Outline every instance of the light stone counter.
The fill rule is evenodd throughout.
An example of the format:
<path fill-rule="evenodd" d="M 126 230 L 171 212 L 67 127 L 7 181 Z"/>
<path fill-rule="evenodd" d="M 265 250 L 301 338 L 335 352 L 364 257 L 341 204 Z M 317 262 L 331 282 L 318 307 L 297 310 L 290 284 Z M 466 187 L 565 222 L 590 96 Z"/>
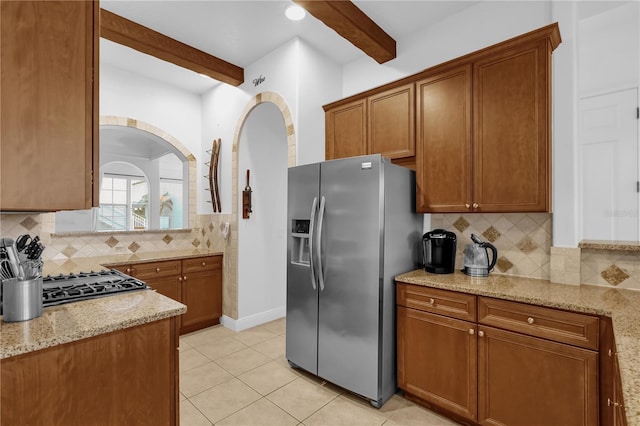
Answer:
<path fill-rule="evenodd" d="M 50 274 L 55 275 L 58 273 L 66 274 L 83 272 L 96 271 L 103 269 L 109 269 L 110 265 L 125 264 L 131 264 L 143 262 L 171 260 L 216 255 L 222 255 L 224 252 L 198 249 L 187 249 L 185 250 L 177 250 L 150 252 L 121 254 L 105 256 L 97 256 L 91 257 L 75 258 L 71 261 L 64 262 L 62 265 L 58 265 L 55 260 L 45 261 L 43 272 L 45 275 Z"/>
<path fill-rule="evenodd" d="M 184 305 L 151 290 L 141 290 L 44 308 L 42 316 L 28 321 L 7 323 L 3 321 L 0 324 L 0 359 L 6 358 L 123 329 L 175 316 L 187 312 Z"/>
<path fill-rule="evenodd" d="M 502 299 L 611 317 L 619 361 L 627 419 L 629 426 L 640 425 L 640 292 L 636 291 L 585 285 L 577 286 L 550 283 L 549 281 L 493 274 L 486 278 L 473 278 L 458 272 L 440 275 L 428 273 L 423 270 L 417 270 L 396 276 L 396 281 L 412 284 L 498 298 Z"/>

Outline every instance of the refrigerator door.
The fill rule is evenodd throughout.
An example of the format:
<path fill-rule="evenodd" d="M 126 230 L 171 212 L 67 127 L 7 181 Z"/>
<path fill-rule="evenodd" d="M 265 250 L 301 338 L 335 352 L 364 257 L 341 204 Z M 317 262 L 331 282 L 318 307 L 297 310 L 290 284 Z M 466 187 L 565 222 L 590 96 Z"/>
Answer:
<path fill-rule="evenodd" d="M 324 211 L 320 211 L 318 216 L 324 219 L 317 224 L 321 230 L 321 256 L 323 270 L 318 272 L 325 280 L 320 282 L 318 338 L 318 376 L 372 400 L 379 400 L 379 322 L 380 318 L 382 221 L 383 207 L 381 192 L 381 157 L 377 155 L 343 159 L 321 163 L 320 198 L 325 200 Z"/>
<path fill-rule="evenodd" d="M 304 166 L 290 168 L 288 176 L 288 224 L 289 228 L 287 258 L 287 289 L 286 356 L 289 362 L 317 375 L 317 359 L 318 293 L 317 284 L 312 269 L 315 255 L 310 244 L 315 236 L 312 222 L 317 215 L 320 167 L 318 163 Z"/>

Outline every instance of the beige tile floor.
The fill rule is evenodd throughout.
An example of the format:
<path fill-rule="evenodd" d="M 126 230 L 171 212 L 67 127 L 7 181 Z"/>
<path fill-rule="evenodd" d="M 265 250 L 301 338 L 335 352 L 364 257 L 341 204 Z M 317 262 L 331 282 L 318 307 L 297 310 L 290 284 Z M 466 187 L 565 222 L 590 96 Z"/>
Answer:
<path fill-rule="evenodd" d="M 180 337 L 180 408 L 181 426 L 239 425 L 248 426 L 285 426 L 289 425 L 318 426 L 362 425 L 371 426 L 405 426 L 457 425 L 451 421 L 395 395 L 379 409 L 373 408 L 368 402 L 334 385 L 327 383 L 308 373 L 290 367 L 285 358 L 285 318 L 244 331 L 235 332 L 221 326 L 216 326 Z"/>

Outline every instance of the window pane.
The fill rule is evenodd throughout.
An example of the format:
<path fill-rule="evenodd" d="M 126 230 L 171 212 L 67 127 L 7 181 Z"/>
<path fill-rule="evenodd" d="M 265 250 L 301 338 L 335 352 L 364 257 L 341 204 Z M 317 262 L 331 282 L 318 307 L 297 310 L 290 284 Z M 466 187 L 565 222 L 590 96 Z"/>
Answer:
<path fill-rule="evenodd" d="M 161 180 L 160 185 L 160 192 L 162 195 L 160 199 L 160 229 L 182 228 L 183 224 L 183 210 L 182 187 L 182 181 L 168 180 Z"/>
<path fill-rule="evenodd" d="M 113 181 L 113 188 L 114 190 L 125 191 L 127 190 L 127 179 L 119 178 L 114 178 Z"/>

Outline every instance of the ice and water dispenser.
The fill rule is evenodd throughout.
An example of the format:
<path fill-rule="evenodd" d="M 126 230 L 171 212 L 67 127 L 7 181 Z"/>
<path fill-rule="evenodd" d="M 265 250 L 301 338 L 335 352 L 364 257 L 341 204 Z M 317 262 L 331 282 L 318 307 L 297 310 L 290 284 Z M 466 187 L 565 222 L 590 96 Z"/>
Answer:
<path fill-rule="evenodd" d="M 292 237 L 291 254 L 291 263 L 304 266 L 310 266 L 310 220 L 305 220 L 293 219 L 292 222 L 291 233 Z"/>

